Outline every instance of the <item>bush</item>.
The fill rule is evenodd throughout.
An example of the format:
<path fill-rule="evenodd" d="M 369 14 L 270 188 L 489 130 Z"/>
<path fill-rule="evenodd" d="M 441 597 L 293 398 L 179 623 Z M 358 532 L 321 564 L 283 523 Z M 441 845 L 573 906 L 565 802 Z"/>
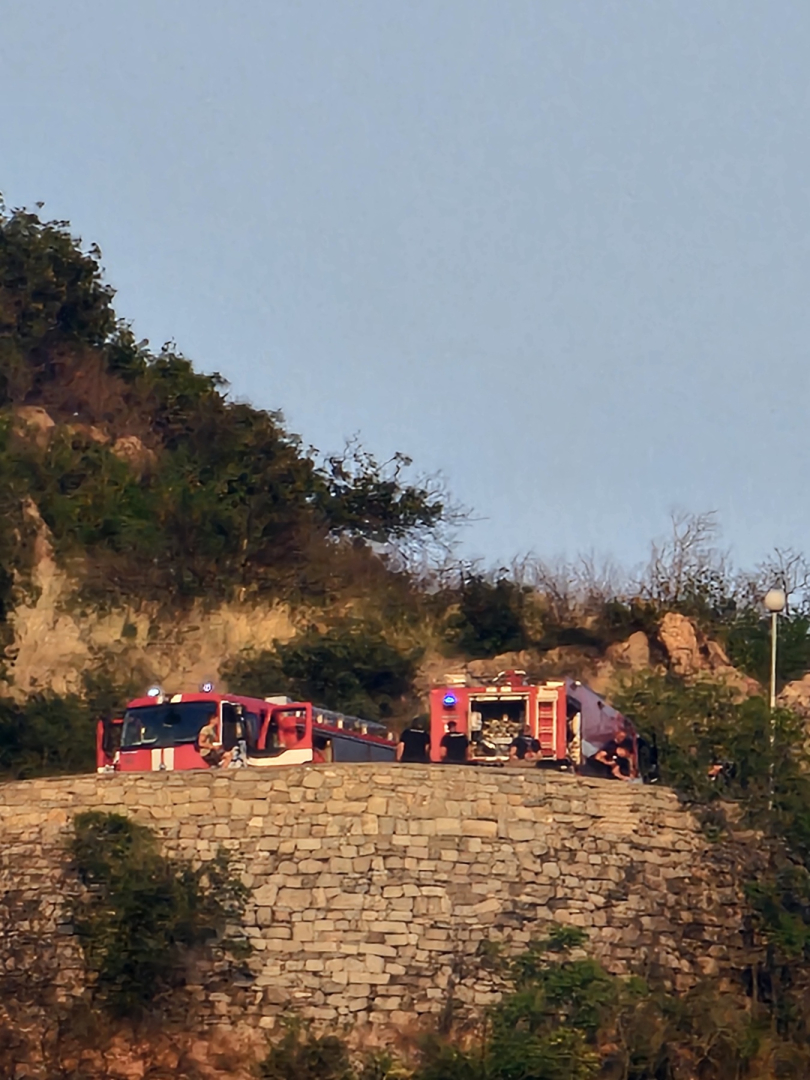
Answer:
<path fill-rule="evenodd" d="M 793 712 L 783 709 L 770 710 L 762 698 L 738 700 L 727 686 L 704 680 L 688 683 L 674 676 L 648 673 L 636 676 L 615 698 L 618 707 L 634 720 L 641 733 L 658 741 L 661 778 L 692 804 L 712 837 L 729 830 L 726 808 L 734 802 L 736 826 L 759 830 L 758 853 L 762 865 L 745 884 L 756 927 L 768 948 L 757 979 L 768 986 L 766 995 L 775 1028 L 784 1035 L 808 1034 L 803 1001 L 807 966 L 810 961 L 810 757 L 803 723 Z M 712 779 L 709 768 L 721 764 L 722 770 Z"/>
<path fill-rule="evenodd" d="M 0 775 L 14 780 L 67 773 L 95 771 L 95 746 L 96 732 L 95 717 L 85 701 L 77 695 L 60 695 L 46 693 L 32 695 L 23 703 L 8 699 L 0 699 Z"/>
<path fill-rule="evenodd" d="M 378 629 L 364 622 L 347 620 L 323 632 L 312 626 L 287 644 L 276 642 L 274 649 L 240 656 L 221 672 L 233 691 L 264 696 L 273 693 L 284 693 L 299 700 L 312 700 L 325 707 L 341 710 L 372 720 L 388 718 L 398 711 L 414 694 L 414 681 L 422 650 L 401 651 L 389 643 Z"/>
<path fill-rule="evenodd" d="M 225 853 L 198 868 L 161 854 L 152 831 L 121 815 L 90 811 L 76 815 L 70 851 L 84 891 L 73 903 L 74 925 L 93 979 L 93 993 L 100 1005 L 116 1015 L 135 1015 L 164 1006 L 171 992 L 182 986 L 192 949 L 216 943 L 238 952 L 244 943 L 223 937 L 229 925 L 241 917 L 248 891 L 232 876 Z"/>
<path fill-rule="evenodd" d="M 273 1046 L 259 1068 L 259 1074 L 262 1080 L 353 1080 L 354 1076 L 348 1049 L 344 1040 L 334 1035 L 317 1036 L 304 1024 L 289 1021 L 285 1034 L 279 1042 Z"/>

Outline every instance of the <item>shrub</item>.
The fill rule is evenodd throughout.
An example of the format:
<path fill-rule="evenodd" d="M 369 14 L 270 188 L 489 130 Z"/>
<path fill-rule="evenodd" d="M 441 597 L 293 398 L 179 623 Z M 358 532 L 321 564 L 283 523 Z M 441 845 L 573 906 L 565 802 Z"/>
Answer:
<path fill-rule="evenodd" d="M 598 1076 L 614 1080 L 673 1080 L 681 1076 L 697 1076 L 721 1080 L 754 1080 L 768 1061 L 781 1061 L 780 1076 L 797 1080 L 806 1076 L 807 1050 L 767 1032 L 735 997 L 702 989 L 685 995 L 651 991 L 641 980 L 612 977 L 594 959 L 573 953 L 586 941 L 582 930 L 558 927 L 512 960 L 504 956 L 498 948 L 486 949 L 480 963 L 501 972 L 506 990 L 500 1001 L 486 1010 L 476 1036 L 460 1042 L 431 1033 L 421 1040 L 417 1064 L 408 1067 L 386 1055 L 350 1054 L 345 1039 L 331 1034 L 317 1035 L 305 1024 L 292 1020 L 284 1037 L 271 1048 L 259 1071 L 264 1080 L 477 1080 L 594 1080 Z"/>
<path fill-rule="evenodd" d="M 228 926 L 241 917 L 248 891 L 233 876 L 225 853 L 198 868 L 160 853 L 153 831 L 121 815 L 90 811 L 76 815 L 70 851 L 84 890 L 73 902 L 74 926 L 92 976 L 95 1000 L 114 1014 L 135 1015 L 165 1004 L 171 992 L 183 985 L 191 950 L 217 942 L 227 950 L 238 952 L 242 942 L 224 937 Z"/>
<path fill-rule="evenodd" d="M 51 693 L 33 694 L 23 703 L 8 699 L 0 699 L 0 775 L 15 779 L 26 779 L 38 776 L 94 771 L 95 767 L 95 719 L 86 702 L 77 695 L 59 695 Z"/>
<path fill-rule="evenodd" d="M 262 1080 L 355 1080 L 347 1046 L 344 1040 L 334 1035 L 316 1036 L 309 1027 L 299 1022 L 290 1021 L 282 1039 L 272 1047 L 258 1069 Z"/>
<path fill-rule="evenodd" d="M 657 740 L 660 752 L 661 778 L 692 804 L 712 837 L 729 829 L 725 808 L 732 802 L 736 804 L 734 817 L 740 826 L 759 830 L 758 852 L 762 865 L 745 884 L 754 917 L 753 922 L 768 947 L 758 975 L 752 975 L 752 995 L 759 981 L 768 986 L 766 995 L 775 1027 L 784 1034 L 807 1033 L 803 999 L 807 965 L 810 960 L 810 760 L 803 721 L 785 708 L 771 711 L 761 697 L 739 701 L 727 686 L 702 680 L 689 683 L 674 676 L 648 673 L 636 676 L 616 697 L 617 706 L 634 720 L 642 733 Z M 722 763 L 723 771 L 712 780 L 708 767 Z"/>

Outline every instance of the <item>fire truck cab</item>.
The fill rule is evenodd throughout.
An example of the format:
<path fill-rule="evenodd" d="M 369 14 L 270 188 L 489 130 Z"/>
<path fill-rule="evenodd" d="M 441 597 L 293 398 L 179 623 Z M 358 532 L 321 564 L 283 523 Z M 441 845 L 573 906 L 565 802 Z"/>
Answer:
<path fill-rule="evenodd" d="M 221 695 L 206 687 L 195 693 L 164 695 L 158 688 L 129 703 L 122 718 L 97 724 L 97 768 L 99 772 L 179 771 L 209 767 L 201 756 L 198 741 L 201 728 L 213 721 L 217 734 L 216 746 L 224 751 L 235 751 L 234 758 L 240 765 L 256 767 L 303 764 L 308 762 L 394 760 L 395 746 L 383 725 L 318 708 L 310 702 L 296 702 L 281 696 L 259 699 L 236 695 Z"/>

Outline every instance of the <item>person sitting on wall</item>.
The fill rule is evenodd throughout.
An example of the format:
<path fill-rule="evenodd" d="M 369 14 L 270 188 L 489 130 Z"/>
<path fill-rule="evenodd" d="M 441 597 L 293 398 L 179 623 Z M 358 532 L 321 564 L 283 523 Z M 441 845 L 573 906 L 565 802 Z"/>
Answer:
<path fill-rule="evenodd" d="M 200 730 L 197 740 L 200 756 L 208 767 L 229 766 L 233 755 L 233 751 L 225 751 L 218 744 L 218 726 L 216 713 L 212 713 L 207 722 Z"/>
<path fill-rule="evenodd" d="M 426 718 L 420 716 L 415 718 L 407 728 L 401 733 L 396 752 L 396 760 L 405 763 L 429 763 L 430 759 L 429 755 L 430 739 L 427 729 Z"/>
<path fill-rule="evenodd" d="M 596 778 L 629 780 L 633 772 L 633 759 L 634 755 L 632 739 L 623 739 L 618 743 L 614 740 L 610 740 L 594 754 L 587 758 L 582 769 L 582 775 Z"/>
<path fill-rule="evenodd" d="M 446 763 L 465 763 L 469 758 L 469 751 L 470 743 L 468 737 L 463 733 L 458 731 L 456 721 L 450 720 L 447 724 L 447 733 L 441 738 L 440 746 L 441 762 Z"/>
<path fill-rule="evenodd" d="M 623 776 L 635 778 L 638 774 L 638 770 L 635 743 L 630 729 L 624 724 L 620 724 L 610 740 L 603 745 L 594 757 L 603 764 L 608 764 L 612 767 L 617 757 L 617 748 L 622 747 L 621 759 L 623 763 L 621 767 Z"/>
<path fill-rule="evenodd" d="M 539 741 L 532 737 L 529 726 L 524 726 L 520 734 L 511 743 L 509 749 L 509 761 L 515 763 L 523 763 L 536 761 L 541 749 Z"/>
<path fill-rule="evenodd" d="M 633 779 L 637 774 L 637 770 L 635 766 L 635 750 L 632 738 L 626 738 L 618 742 L 614 755 L 615 761 L 615 767 L 618 771 L 620 775 L 615 778 L 628 779 Z"/>

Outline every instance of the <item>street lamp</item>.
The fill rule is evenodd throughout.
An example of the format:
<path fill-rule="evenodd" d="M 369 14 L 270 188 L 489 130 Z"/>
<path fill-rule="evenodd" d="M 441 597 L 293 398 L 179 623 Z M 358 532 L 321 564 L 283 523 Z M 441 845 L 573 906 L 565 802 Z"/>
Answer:
<path fill-rule="evenodd" d="M 770 709 L 774 709 L 776 705 L 776 668 L 777 646 L 777 616 L 784 611 L 786 606 L 786 596 L 784 590 L 777 588 L 771 588 L 764 597 L 764 605 L 771 614 L 771 663 L 770 686 Z"/>
<path fill-rule="evenodd" d="M 776 671 L 777 649 L 777 625 L 778 615 L 784 611 L 786 606 L 786 594 L 781 588 L 771 588 L 764 597 L 764 605 L 771 615 L 771 646 L 769 736 L 770 755 L 769 760 L 769 791 L 768 808 L 772 810 L 773 796 L 774 762 L 774 720 L 773 715 L 776 705 Z"/>

